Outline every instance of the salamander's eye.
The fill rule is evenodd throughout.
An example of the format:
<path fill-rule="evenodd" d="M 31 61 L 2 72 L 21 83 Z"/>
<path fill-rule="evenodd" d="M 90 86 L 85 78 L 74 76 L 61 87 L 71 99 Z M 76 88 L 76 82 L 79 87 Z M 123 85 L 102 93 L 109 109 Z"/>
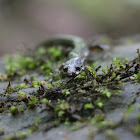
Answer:
<path fill-rule="evenodd" d="M 66 67 L 67 68 L 63 68 L 64 73 L 65 72 L 68 72 L 68 68 Z"/>
<path fill-rule="evenodd" d="M 81 67 L 75 67 L 76 72 L 77 71 L 80 71 L 81 69 Z"/>

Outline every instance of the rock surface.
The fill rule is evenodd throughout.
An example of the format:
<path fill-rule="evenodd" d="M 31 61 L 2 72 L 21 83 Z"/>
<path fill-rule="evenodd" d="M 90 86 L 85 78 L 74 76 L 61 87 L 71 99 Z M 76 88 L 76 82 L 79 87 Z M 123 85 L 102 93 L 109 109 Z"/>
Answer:
<path fill-rule="evenodd" d="M 34 122 L 38 116 L 41 120 L 38 130 L 24 138 L 27 140 L 82 140 L 110 140 L 108 139 L 115 140 L 139 140 L 140 136 L 139 136 L 134 133 L 134 129 L 136 125 L 140 123 L 137 119 L 137 116 L 140 111 L 138 107 L 140 104 L 140 86 L 138 83 L 136 86 L 133 80 L 130 81 L 126 82 L 125 81 L 122 87 L 122 93 L 117 96 L 112 97 L 109 102 L 105 105 L 105 109 L 104 111 L 107 119 L 117 123 L 117 122 L 121 121 L 122 117 L 122 116 L 128 109 L 129 104 L 134 101 L 134 108 L 133 112 L 129 115 L 122 125 L 120 125 L 117 127 L 113 129 L 114 133 L 112 136 L 106 129 L 96 134 L 96 129 L 94 125 L 87 126 L 83 126 L 83 127 L 75 131 L 70 131 L 69 126 L 62 125 L 55 128 L 53 128 L 47 131 L 44 131 L 47 124 L 48 125 L 49 125 L 49 121 L 51 118 L 51 113 L 42 110 L 45 108 L 43 108 L 38 106 L 37 108 L 33 109 L 27 109 L 23 114 L 19 114 L 15 116 L 12 115 L 8 113 L 0 113 L 0 129 L 4 129 L 4 135 L 0 136 L 0 139 L 4 139 L 4 137 L 8 137 L 13 136 L 16 132 L 21 131 L 28 131 L 28 127 L 34 124 Z M 111 57 L 119 56 L 126 57 L 130 59 L 131 59 L 135 58 L 136 54 L 136 48 L 140 48 L 140 44 L 135 44 L 133 45 L 116 47 L 111 55 Z M 0 82 L 0 93 L 4 93 L 6 88 L 8 84 L 8 82 Z M 31 94 L 35 93 L 38 89 L 39 88 L 28 88 L 26 89 L 20 90 L 23 91 L 29 94 Z M 0 72 L 3 73 L 4 71 L 4 66 L 3 61 L 4 60 L 0 59 Z M 0 97 L 0 103 L 7 100 L 6 99 Z M 17 84 L 17 82 L 12 80 L 12 84 Z M 21 103 L 21 107 L 25 105 Z M 38 79 L 43 78 L 38 76 Z M 9 98 L 15 98 L 10 96 Z"/>

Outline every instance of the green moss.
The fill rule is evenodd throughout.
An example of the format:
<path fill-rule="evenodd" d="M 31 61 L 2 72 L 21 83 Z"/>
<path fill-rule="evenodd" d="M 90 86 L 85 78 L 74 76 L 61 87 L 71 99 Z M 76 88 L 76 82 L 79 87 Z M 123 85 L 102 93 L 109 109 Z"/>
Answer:
<path fill-rule="evenodd" d="M 49 83 L 48 86 L 48 88 L 53 88 L 53 84 Z"/>
<path fill-rule="evenodd" d="M 49 52 L 51 56 L 51 60 L 54 60 L 55 62 L 56 59 L 61 57 L 62 55 L 62 46 L 57 46 L 57 50 L 55 46 L 54 48 L 53 46 L 49 48 L 48 51 Z"/>
<path fill-rule="evenodd" d="M 81 128 L 82 126 L 83 128 L 83 124 L 80 122 L 75 122 L 71 128 L 70 126 L 70 131 L 75 131 Z"/>
<path fill-rule="evenodd" d="M 21 107 L 18 108 L 20 112 L 24 112 L 25 109 Z"/>
<path fill-rule="evenodd" d="M 70 109 L 69 108 L 69 104 L 65 102 L 58 105 L 58 107 L 59 109 L 64 110 Z"/>
<path fill-rule="evenodd" d="M 93 106 L 90 102 L 89 104 L 85 104 L 84 107 L 86 109 L 92 109 L 93 107 Z"/>
<path fill-rule="evenodd" d="M 70 93 L 70 91 L 66 89 L 62 90 L 62 93 L 66 95 L 69 95 Z"/>
<path fill-rule="evenodd" d="M 39 69 L 43 74 L 48 75 L 53 71 L 56 67 L 55 68 L 56 62 L 57 64 L 59 63 L 60 65 L 60 62 L 63 63 L 62 56 L 62 46 L 56 46 L 58 47 L 53 46 L 51 47 L 46 48 L 48 49 L 43 48 L 43 47 L 38 49 L 34 52 L 33 50 L 32 55 L 32 56 L 29 55 L 25 56 L 19 53 L 18 53 L 13 56 L 5 56 L 5 63 L 6 63 L 5 67 L 6 71 L 6 75 L 9 77 L 13 77 L 17 75 L 20 76 L 21 76 L 28 72 L 29 71 Z M 46 60 L 45 62 L 43 61 Z M 55 65 L 54 64 L 55 62 Z"/>
<path fill-rule="evenodd" d="M 21 91 L 18 92 L 19 96 L 26 96 L 26 93 Z"/>
<path fill-rule="evenodd" d="M 29 102 L 28 100 L 28 105 L 30 108 L 34 108 L 38 102 L 39 101 L 35 98 L 37 97 L 31 96 Z"/>
<path fill-rule="evenodd" d="M 134 132 L 136 135 L 140 135 L 140 124 L 136 125 L 135 130 L 134 128 Z"/>
<path fill-rule="evenodd" d="M 60 80 L 56 82 L 55 83 L 54 85 L 60 86 L 61 85 L 61 81 Z"/>
<path fill-rule="evenodd" d="M 23 83 L 19 85 L 14 88 L 18 90 L 21 89 L 26 89 L 27 87 L 25 83 Z"/>
<path fill-rule="evenodd" d="M 6 92 L 10 92 L 17 91 L 22 89 L 26 89 L 27 87 L 25 83 L 21 83 L 23 84 L 19 84 L 18 86 L 12 87 L 11 84 L 9 84 L 6 90 Z"/>
<path fill-rule="evenodd" d="M 93 68 L 89 66 L 88 69 L 92 75 L 96 78 L 97 74 L 97 73 L 94 68 Z"/>
<path fill-rule="evenodd" d="M 98 98 L 95 102 L 95 106 L 96 105 L 101 108 L 105 105 L 104 104 L 102 100 L 100 99 L 102 98 Z"/>
<path fill-rule="evenodd" d="M 45 80 L 40 82 L 34 76 L 26 82 L 28 84 L 22 83 L 17 86 L 12 87 L 10 81 L 5 94 L 0 95 L 9 97 L 13 92 L 17 92 L 17 99 L 16 105 L 13 106 L 12 105 L 8 112 L 14 115 L 20 112 L 24 113 L 24 110 L 30 108 L 35 109 L 37 106 L 46 108 L 44 110 L 52 113 L 52 122 L 55 126 L 59 125 L 63 123 L 67 125 L 74 123 L 72 130 L 75 130 L 82 127 L 85 121 L 85 125 L 91 124 L 96 126 L 100 130 L 108 128 L 113 128 L 116 124 L 112 121 L 106 119 L 104 114 L 103 114 L 105 106 L 108 102 L 111 103 L 111 97 L 114 96 L 114 97 L 121 93 L 122 80 L 133 76 L 139 83 L 140 76 L 135 67 L 133 63 L 137 64 L 136 60 L 128 62 L 128 60 L 124 58 L 116 57 L 113 60 L 113 64 L 105 67 L 101 66 L 95 67 L 96 63 L 87 66 L 80 74 L 75 77 L 65 77 L 61 74 L 53 71 L 58 68 L 60 63 L 64 62 L 62 50 L 62 47 L 58 47 L 57 51 L 55 47 L 50 47 L 46 48 L 40 48 L 30 56 L 17 55 L 17 57 L 6 58 L 7 63 L 6 67 L 7 73 L 9 77 L 16 78 L 16 75 L 19 76 L 23 75 L 29 71 L 31 75 L 31 71 L 36 72 L 39 74 L 43 75 Z M 20 133 L 15 135 L 15 138 L 21 138 L 26 136 L 37 130 L 40 123 L 40 119 L 37 119 L 27 132 Z M 27 94 L 19 90 L 29 87 L 38 87 L 34 94 Z M 133 110 L 133 106 L 129 106 L 128 110 L 123 114 L 122 119 L 123 120 L 131 114 Z M 106 133 L 109 137 L 114 138 L 112 131 L 109 129 Z M 0 107 L 0 111 L 8 110 L 7 104 Z M 17 107 L 21 102 L 25 103 L 26 107 Z M 94 112 L 100 110 L 102 113 L 98 115 Z M 136 127 L 135 132 L 138 133 L 140 127 Z M 134 72 L 128 70 L 133 67 L 135 69 Z M 139 121 L 139 116 L 137 117 L 138 121 Z"/>
<path fill-rule="evenodd" d="M 105 102 L 110 100 L 110 97 L 114 95 L 118 94 L 122 91 L 114 89 L 122 86 L 120 80 L 122 77 L 123 79 L 121 72 L 124 73 L 126 66 L 127 61 L 126 59 L 118 58 L 114 58 L 114 60 L 113 65 L 107 66 L 104 68 L 101 66 L 97 67 L 99 68 L 94 68 L 94 66 L 89 66 L 78 75 L 72 79 L 74 81 L 67 82 L 67 80 L 64 80 L 62 76 L 59 74 L 52 73 L 53 69 L 54 69 L 53 64 L 54 59 L 59 59 L 57 58 L 61 56 L 60 52 L 55 53 L 54 51 L 54 47 L 53 49 L 49 49 L 49 54 L 50 52 L 52 56 L 53 57 L 43 63 L 39 67 L 43 72 L 49 74 L 47 81 L 49 81 L 49 83 L 47 82 L 44 84 L 48 84 L 48 88 L 46 90 L 43 86 L 42 82 L 38 82 L 37 80 L 32 80 L 30 84 L 30 87 L 39 87 L 39 90 L 36 92 L 41 92 L 40 97 L 32 96 L 31 95 L 29 99 L 26 98 L 26 93 L 19 91 L 17 95 L 17 97 L 21 100 L 27 99 L 26 104 L 27 104 L 29 108 L 33 108 L 40 104 L 45 104 L 47 109 L 48 109 L 54 113 L 54 118 L 59 120 L 59 122 L 67 122 L 66 119 L 70 122 L 76 121 L 79 120 L 84 117 L 87 118 L 91 115 L 91 117 L 94 113 L 94 110 L 93 113 L 89 112 L 93 109 L 91 108 L 98 108 L 103 109 Z M 27 88 L 26 84 L 23 83 L 15 87 L 8 86 L 7 90 L 13 92 L 11 91 L 19 90 L 25 88 Z M 97 126 L 102 127 L 106 125 L 107 121 L 101 121 L 97 124 Z M 107 84 L 111 82 L 111 86 L 116 88 L 111 88 Z M 31 61 L 29 58 L 25 60 L 29 63 Z M 102 71 L 103 73 L 102 75 L 97 73 L 99 72 L 97 71 Z M 17 110 L 22 112 L 25 110 L 17 108 L 19 109 Z M 93 99 L 92 97 L 95 93 L 95 97 Z M 39 54 L 43 53 L 42 49 Z M 87 116 L 86 117 L 82 114 L 87 114 Z M 80 108 L 77 112 L 76 108 Z M 74 113 L 70 110 L 74 110 L 75 109 Z M 65 82 L 67 83 L 63 83 L 63 79 Z"/>
<path fill-rule="evenodd" d="M 140 83 L 140 73 L 135 74 L 133 75 L 136 80 L 137 80 L 136 83 Z"/>
<path fill-rule="evenodd" d="M 3 139 L 5 140 L 13 140 L 22 139 L 31 134 L 33 132 L 30 130 L 26 131 L 18 131 L 17 133 L 10 137 L 6 138 Z"/>
<path fill-rule="evenodd" d="M 109 129 L 105 131 L 105 134 L 112 140 L 119 140 L 119 138 L 114 134 L 113 130 Z"/>
<path fill-rule="evenodd" d="M 67 118 L 64 123 L 64 125 L 70 125 L 71 123 L 69 120 L 69 118 Z"/>
<path fill-rule="evenodd" d="M 62 110 L 58 111 L 57 115 L 58 113 L 58 117 L 61 117 L 59 118 L 64 117 L 62 116 L 66 113 Z"/>
<path fill-rule="evenodd" d="M 96 91 L 100 93 L 109 98 L 111 97 L 112 93 L 109 89 L 104 86 L 100 86 L 102 87 L 96 88 Z"/>
<path fill-rule="evenodd" d="M 137 124 L 135 128 L 134 127 L 134 132 L 136 135 L 140 135 L 140 124 Z"/>
<path fill-rule="evenodd" d="M 4 129 L 0 129 L 0 136 L 4 135 L 5 131 L 4 133 Z"/>
<path fill-rule="evenodd" d="M 34 122 L 33 125 L 28 129 L 32 132 L 33 132 L 37 130 L 40 122 L 40 117 L 37 117 Z"/>
<path fill-rule="evenodd" d="M 27 94 L 25 92 L 19 91 L 17 95 L 17 97 L 19 100 L 23 100 L 23 101 L 27 99 Z"/>
<path fill-rule="evenodd" d="M 121 57 L 115 57 L 113 60 L 114 68 L 118 70 L 124 70 L 125 66 L 125 65 L 128 61 L 128 59 Z"/>
<path fill-rule="evenodd" d="M 36 68 L 36 67 L 40 65 L 40 62 L 39 61 L 35 61 L 32 57 L 24 57 L 24 56 L 20 54 L 15 54 L 17 55 L 12 56 L 14 57 L 10 56 L 5 56 L 5 61 L 6 63 L 5 68 L 8 75 L 8 76 L 12 77 L 10 76 L 14 76 L 17 72 L 19 75 L 23 75 L 25 74 L 27 70 L 32 70 Z"/>
<path fill-rule="evenodd" d="M 86 73 L 84 71 L 82 72 L 78 75 L 74 78 L 76 79 L 85 79 Z"/>
<path fill-rule="evenodd" d="M 78 92 L 82 93 L 86 93 L 86 90 L 79 89 Z"/>
<path fill-rule="evenodd" d="M 31 81 L 33 82 L 29 85 L 32 87 L 38 87 L 42 84 L 40 82 L 36 81 Z"/>
<path fill-rule="evenodd" d="M 45 104 L 49 103 L 49 101 L 45 98 L 44 98 L 40 101 Z"/>
<path fill-rule="evenodd" d="M 11 107 L 8 112 L 12 114 L 12 115 L 16 115 L 18 112 L 18 107 L 16 106 L 11 106 Z"/>
<path fill-rule="evenodd" d="M 134 105 L 130 105 L 123 115 L 123 119 L 126 119 L 130 114 L 131 116 L 131 112 L 132 113 L 134 109 Z"/>
<path fill-rule="evenodd" d="M 9 97 L 10 94 L 5 94 L 6 97 Z"/>
<path fill-rule="evenodd" d="M 137 117 L 138 121 L 140 121 L 140 113 L 136 115 L 138 116 Z"/>
<path fill-rule="evenodd" d="M 45 64 L 44 64 L 40 67 L 42 72 L 46 74 L 48 74 L 52 72 L 52 65 L 51 61 L 47 60 L 46 60 Z"/>
<path fill-rule="evenodd" d="M 9 86 L 8 86 L 6 90 L 6 92 L 11 92 L 15 89 L 13 87 Z"/>

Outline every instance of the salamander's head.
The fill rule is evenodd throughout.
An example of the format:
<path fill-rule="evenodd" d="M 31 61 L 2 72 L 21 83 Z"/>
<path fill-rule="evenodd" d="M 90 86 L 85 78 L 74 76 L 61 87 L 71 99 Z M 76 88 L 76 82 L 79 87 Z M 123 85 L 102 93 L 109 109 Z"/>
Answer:
<path fill-rule="evenodd" d="M 83 60 L 81 58 L 77 57 L 72 59 L 71 59 L 65 63 L 63 64 L 62 65 L 60 68 L 61 71 L 64 76 L 75 76 L 79 74 L 84 68 L 83 64 Z"/>

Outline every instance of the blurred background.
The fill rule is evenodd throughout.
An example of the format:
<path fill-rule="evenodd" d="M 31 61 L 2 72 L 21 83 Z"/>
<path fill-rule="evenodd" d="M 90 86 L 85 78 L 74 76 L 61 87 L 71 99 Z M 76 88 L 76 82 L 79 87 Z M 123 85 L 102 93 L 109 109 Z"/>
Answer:
<path fill-rule="evenodd" d="M 0 57 L 6 53 L 12 53 L 16 51 L 21 51 L 26 48 L 33 47 L 40 42 L 45 40 L 47 37 L 58 34 L 71 34 L 80 36 L 86 39 L 97 38 L 102 35 L 106 35 L 113 39 L 120 38 L 124 36 L 132 36 L 140 33 L 140 17 L 139 19 L 140 11 L 140 0 L 82 0 L 78 1 L 74 0 L 0 0 Z"/>

